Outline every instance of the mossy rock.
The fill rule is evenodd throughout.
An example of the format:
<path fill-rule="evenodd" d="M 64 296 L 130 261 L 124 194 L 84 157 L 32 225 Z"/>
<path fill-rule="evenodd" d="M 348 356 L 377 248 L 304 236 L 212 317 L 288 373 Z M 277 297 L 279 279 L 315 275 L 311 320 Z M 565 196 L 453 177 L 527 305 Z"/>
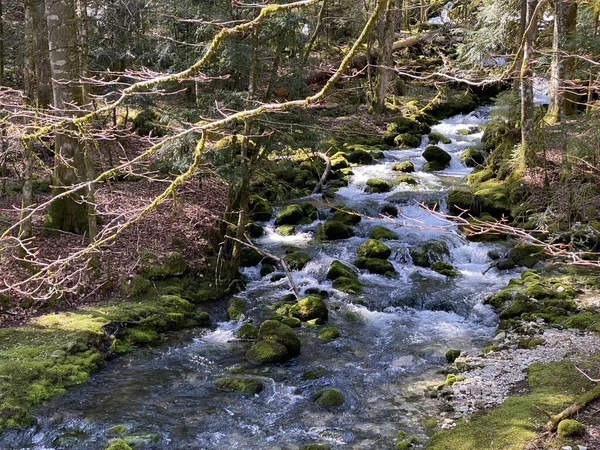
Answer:
<path fill-rule="evenodd" d="M 282 225 L 277 228 L 277 233 L 283 236 L 290 236 L 295 234 L 296 230 L 295 226 L 293 225 Z"/>
<path fill-rule="evenodd" d="M 538 262 L 546 258 L 545 251 L 542 247 L 537 246 L 529 244 L 522 244 L 514 247 L 509 253 L 510 258 L 514 261 L 515 264 L 519 266 L 523 266 L 531 268 Z"/>
<path fill-rule="evenodd" d="M 354 265 L 362 269 L 366 269 L 370 273 L 382 275 L 391 276 L 395 273 L 395 268 L 394 270 L 393 264 L 386 260 L 371 258 L 359 257 L 354 261 Z"/>
<path fill-rule="evenodd" d="M 289 359 L 290 355 L 286 347 L 280 343 L 270 340 L 261 340 L 256 343 L 250 348 L 246 354 L 246 358 L 251 362 L 257 364 L 264 364 L 282 362 Z"/>
<path fill-rule="evenodd" d="M 301 204 L 291 204 L 283 206 L 277 215 L 275 221 L 275 225 L 279 226 L 284 225 L 296 225 L 300 223 L 305 216 L 304 211 Z"/>
<path fill-rule="evenodd" d="M 270 205 L 269 201 L 258 195 L 254 194 L 249 197 L 249 216 L 252 220 L 257 221 L 268 221 L 272 218 L 273 210 L 272 206 Z"/>
<path fill-rule="evenodd" d="M 229 320 L 238 320 L 243 317 L 246 311 L 246 302 L 242 299 L 238 297 L 233 297 L 228 301 L 227 310 L 227 316 Z"/>
<path fill-rule="evenodd" d="M 403 149 L 418 148 L 421 142 L 421 136 L 416 134 L 410 133 L 402 133 L 394 137 L 393 144 L 397 147 Z"/>
<path fill-rule="evenodd" d="M 340 332 L 339 331 L 336 327 L 330 326 L 322 329 L 319 333 L 318 338 L 326 342 L 328 342 L 332 341 L 336 339 L 340 336 Z"/>
<path fill-rule="evenodd" d="M 463 163 L 468 167 L 475 167 L 484 164 L 485 160 L 485 156 L 482 151 L 474 147 L 470 147 L 461 153 L 460 158 Z"/>
<path fill-rule="evenodd" d="M 457 134 L 464 136 L 475 134 L 481 131 L 481 129 L 477 126 L 470 126 L 472 127 L 464 128 L 457 130 Z"/>
<path fill-rule="evenodd" d="M 161 440 L 161 436 L 157 434 L 134 434 L 130 435 L 126 435 L 123 439 L 127 444 L 135 450 L 138 449 L 143 449 L 154 448 L 157 443 Z"/>
<path fill-rule="evenodd" d="M 262 340 L 273 341 L 285 346 L 290 356 L 295 356 L 300 353 L 301 345 L 300 339 L 293 330 L 292 328 L 285 324 L 275 320 L 266 320 L 261 325 L 259 329 L 259 339 Z"/>
<path fill-rule="evenodd" d="M 413 176 L 407 175 L 404 175 L 396 177 L 396 181 L 400 183 L 405 183 L 409 185 L 416 185 L 419 183 L 418 182 Z"/>
<path fill-rule="evenodd" d="M 305 371 L 302 375 L 302 379 L 307 380 L 315 380 L 324 377 L 328 372 L 325 368 L 321 367 L 317 367 L 317 368 Z"/>
<path fill-rule="evenodd" d="M 344 206 L 335 206 L 330 209 L 333 214 L 331 220 L 338 221 L 350 226 L 359 224 L 362 219 L 361 214 L 357 211 L 351 208 Z"/>
<path fill-rule="evenodd" d="M 274 266 L 270 264 L 267 264 L 263 262 L 263 263 L 261 266 L 260 272 L 260 276 L 263 277 L 268 275 L 272 273 L 276 270 Z"/>
<path fill-rule="evenodd" d="M 122 424 L 118 424 L 113 426 L 107 430 L 106 435 L 112 437 L 118 437 L 123 435 L 126 433 L 127 429 L 126 425 Z"/>
<path fill-rule="evenodd" d="M 310 320 L 316 319 L 318 323 L 325 323 L 328 319 L 328 309 L 321 296 L 312 295 L 314 296 L 309 296 L 297 302 L 290 310 L 290 315 L 306 322 Z"/>
<path fill-rule="evenodd" d="M 454 268 L 451 264 L 441 261 L 437 261 L 431 264 L 431 268 L 436 272 L 448 277 L 455 277 L 459 275 L 459 274 Z"/>
<path fill-rule="evenodd" d="M 451 386 L 458 382 L 463 381 L 467 378 L 466 377 L 454 374 L 448 374 L 444 383 L 444 385 L 449 386 Z"/>
<path fill-rule="evenodd" d="M 347 159 L 346 158 L 346 154 L 342 152 L 339 152 L 335 154 L 330 158 L 331 162 L 331 170 L 336 170 L 345 169 L 349 167 L 350 165 Z"/>
<path fill-rule="evenodd" d="M 373 158 L 370 153 L 363 150 L 355 150 L 346 155 L 346 159 L 350 162 L 356 164 L 367 165 L 373 163 Z"/>
<path fill-rule="evenodd" d="M 447 245 L 444 241 L 432 240 L 424 243 L 409 250 L 414 265 L 422 267 L 431 267 L 432 264 L 437 261 L 441 261 L 444 257 L 448 257 L 450 253 Z"/>
<path fill-rule="evenodd" d="M 149 291 L 153 284 L 146 278 L 137 274 L 132 277 L 124 277 L 121 284 L 121 293 L 123 297 L 128 298 L 135 297 L 145 293 Z"/>
<path fill-rule="evenodd" d="M 241 250 L 240 257 L 240 267 L 253 267 L 259 264 L 263 260 L 263 256 L 256 249 L 246 247 Z"/>
<path fill-rule="evenodd" d="M 323 407 L 339 407 L 345 402 L 345 398 L 343 394 L 340 390 L 333 388 L 328 388 L 318 392 L 314 396 L 314 400 L 317 405 Z"/>
<path fill-rule="evenodd" d="M 253 223 L 248 223 L 245 228 L 246 233 L 252 238 L 259 238 L 264 235 L 264 228 L 261 226 L 257 224 Z"/>
<path fill-rule="evenodd" d="M 557 433 L 561 438 L 569 438 L 580 437 L 584 435 L 585 429 L 584 425 L 578 421 L 573 419 L 565 419 L 558 424 Z"/>
<path fill-rule="evenodd" d="M 235 335 L 238 339 L 249 340 L 253 340 L 258 338 L 258 328 L 251 323 L 246 323 L 241 326 L 238 330 Z"/>
<path fill-rule="evenodd" d="M 360 245 L 357 249 L 357 255 L 360 257 L 381 259 L 386 260 L 391 256 L 391 249 L 386 245 L 375 239 L 368 239 Z"/>
<path fill-rule="evenodd" d="M 461 350 L 455 349 L 451 349 L 446 352 L 445 357 L 446 361 L 451 364 L 460 356 L 461 352 Z"/>
<path fill-rule="evenodd" d="M 150 252 L 146 251 L 142 251 L 140 254 L 140 260 L 141 268 L 140 273 L 142 276 L 152 280 L 157 279 L 162 279 L 170 277 L 182 276 L 187 270 L 187 264 L 181 254 L 177 252 L 170 252 L 163 258 L 159 258 Z"/>
<path fill-rule="evenodd" d="M 426 162 L 424 165 L 422 170 L 425 172 L 432 172 L 441 171 L 445 169 L 446 165 L 440 163 L 435 161 L 431 161 L 433 162 Z"/>
<path fill-rule="evenodd" d="M 381 179 L 377 178 L 372 178 L 367 180 L 366 184 L 367 186 L 364 192 L 371 193 L 385 193 L 390 191 L 393 187 L 392 183 L 386 180 Z"/>
<path fill-rule="evenodd" d="M 166 135 L 167 131 L 167 127 L 162 121 L 158 113 L 154 109 L 148 108 L 139 112 L 134 119 L 132 125 L 132 130 L 141 136 L 147 136 L 151 135 L 154 137 L 161 137 Z"/>
<path fill-rule="evenodd" d="M 252 378 L 230 377 L 222 378 L 215 381 L 215 389 L 219 391 L 228 392 L 235 392 L 252 395 L 258 394 L 264 389 L 264 385 L 262 381 L 258 379 Z"/>
<path fill-rule="evenodd" d="M 331 220 L 327 220 L 322 224 L 320 224 L 317 230 L 316 234 L 319 239 L 324 240 L 335 240 L 348 239 L 354 235 L 351 228 L 345 224 L 341 222 Z"/>
<path fill-rule="evenodd" d="M 451 144 L 452 140 L 446 136 L 441 133 L 435 132 L 433 132 L 428 135 L 429 143 L 429 144 L 433 145 L 437 145 L 438 143 L 447 144 Z"/>
<path fill-rule="evenodd" d="M 277 320 L 285 325 L 289 326 L 291 328 L 297 328 L 301 327 L 301 321 L 298 319 L 294 317 L 284 316 L 280 317 L 279 317 L 275 320 Z"/>
<path fill-rule="evenodd" d="M 104 447 L 104 450 L 132 450 L 132 447 L 129 446 L 126 441 L 120 438 L 116 439 L 114 439 L 107 444 L 108 445 Z"/>
<path fill-rule="evenodd" d="M 390 240 L 399 240 L 399 235 L 393 231 L 381 225 L 377 225 L 371 229 L 369 235 L 370 239 L 374 239 L 377 240 L 381 239 Z"/>
<path fill-rule="evenodd" d="M 400 161 L 402 162 L 397 162 L 392 164 L 391 169 L 393 171 L 395 171 L 407 173 L 411 173 L 415 171 L 415 167 L 413 163 L 410 161 Z"/>
<path fill-rule="evenodd" d="M 362 292 L 362 285 L 360 281 L 354 277 L 350 277 L 342 276 L 335 279 L 332 284 L 333 288 L 345 293 L 350 294 L 358 294 Z"/>
<path fill-rule="evenodd" d="M 396 217 L 398 216 L 398 208 L 395 206 L 391 204 L 386 204 L 381 207 L 380 214 L 385 216 Z"/>
<path fill-rule="evenodd" d="M 434 145 L 428 145 L 425 149 L 422 155 L 427 162 L 435 162 L 447 168 L 451 160 L 451 155 L 439 147 Z"/>
<path fill-rule="evenodd" d="M 331 446 L 330 445 L 322 444 L 316 444 L 312 443 L 314 444 L 305 444 L 300 447 L 300 450 L 331 450 Z"/>
<path fill-rule="evenodd" d="M 466 211 L 475 216 L 478 216 L 481 211 L 480 204 L 474 193 L 467 187 L 458 187 L 448 190 L 448 200 L 447 202 L 449 211 L 456 214 L 460 214 Z"/>
<path fill-rule="evenodd" d="M 291 270 L 301 270 L 313 259 L 308 253 L 301 251 L 296 251 L 286 255 L 283 258 Z"/>
<path fill-rule="evenodd" d="M 498 270 L 502 270 L 501 271 L 514 269 L 516 266 L 515 262 L 510 258 L 502 258 L 497 261 L 497 262 L 495 266 Z"/>
<path fill-rule="evenodd" d="M 600 331 L 600 316 L 597 312 L 589 311 L 581 311 L 567 319 L 563 325 L 567 328 L 574 328 L 579 329 L 585 331 Z"/>
<path fill-rule="evenodd" d="M 352 268 L 338 260 L 334 260 L 330 265 L 327 274 L 327 278 L 330 280 L 335 280 L 341 277 L 353 278 L 357 278 L 357 274 Z"/>

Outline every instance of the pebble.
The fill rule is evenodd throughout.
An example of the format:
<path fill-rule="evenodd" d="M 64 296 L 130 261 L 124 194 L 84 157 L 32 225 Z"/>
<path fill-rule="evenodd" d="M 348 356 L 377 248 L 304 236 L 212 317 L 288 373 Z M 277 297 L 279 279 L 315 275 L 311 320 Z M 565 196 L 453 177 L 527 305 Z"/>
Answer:
<path fill-rule="evenodd" d="M 590 333 L 583 333 L 574 330 L 540 329 L 539 325 L 531 322 L 530 327 L 538 332 L 538 336 L 545 340 L 544 344 L 532 349 L 519 349 L 517 345 L 518 341 L 521 336 L 503 333 L 496 336 L 498 343 L 501 339 L 508 348 L 502 350 L 488 353 L 482 356 L 474 355 L 461 355 L 463 369 L 461 373 L 466 379 L 447 388 L 450 395 L 444 395 L 444 401 L 451 405 L 460 414 L 467 415 L 502 403 L 508 395 L 511 387 L 527 378 L 526 368 L 534 362 L 546 363 L 557 361 L 567 358 L 573 360 L 581 357 L 585 357 L 595 354 L 600 346 L 600 336 Z M 587 450 L 582 446 L 578 446 L 578 450 Z"/>

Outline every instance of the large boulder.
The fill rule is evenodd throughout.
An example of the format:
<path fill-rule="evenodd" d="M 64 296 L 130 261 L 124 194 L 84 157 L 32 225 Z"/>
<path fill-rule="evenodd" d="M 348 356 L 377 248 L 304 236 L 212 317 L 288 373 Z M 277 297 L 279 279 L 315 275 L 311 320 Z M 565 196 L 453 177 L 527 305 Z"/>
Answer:
<path fill-rule="evenodd" d="M 295 251 L 285 255 L 283 259 L 287 264 L 291 270 L 302 270 L 306 265 L 312 258 L 308 253 L 301 251 Z"/>
<path fill-rule="evenodd" d="M 335 206 L 331 208 L 332 216 L 332 220 L 336 221 L 341 222 L 347 225 L 357 225 L 361 221 L 362 217 L 360 213 L 353 209 L 345 206 Z"/>
<path fill-rule="evenodd" d="M 420 146 L 421 140 L 421 136 L 416 134 L 408 133 L 401 133 L 394 138 L 394 146 L 395 146 L 401 149 L 405 149 L 416 148 Z"/>
<path fill-rule="evenodd" d="M 444 258 L 449 256 L 449 250 L 447 245 L 444 241 L 432 240 L 410 249 L 409 252 L 412 258 L 414 265 L 424 267 L 431 267 L 432 264 L 437 261 L 442 261 Z"/>
<path fill-rule="evenodd" d="M 264 388 L 263 382 L 261 380 L 254 378 L 230 377 L 225 377 L 215 381 L 215 389 L 219 391 L 230 392 L 236 392 L 253 395 L 261 392 Z"/>
<path fill-rule="evenodd" d="M 254 194 L 249 197 L 249 209 L 250 213 L 249 215 L 252 220 L 259 221 L 269 221 L 272 216 L 272 208 L 269 202 L 265 199 L 258 195 Z"/>
<path fill-rule="evenodd" d="M 242 299 L 238 297 L 233 297 L 228 301 L 227 310 L 227 317 L 231 320 L 238 320 L 243 317 L 246 311 L 246 302 Z"/>
<path fill-rule="evenodd" d="M 346 159 L 350 162 L 356 164 L 368 165 L 373 163 L 373 156 L 369 152 L 362 150 L 356 150 L 346 155 Z"/>
<path fill-rule="evenodd" d="M 381 179 L 377 178 L 372 178 L 367 180 L 367 187 L 364 192 L 373 193 L 382 193 L 389 192 L 393 187 L 392 183 L 386 180 Z"/>
<path fill-rule="evenodd" d="M 261 340 L 256 343 L 250 348 L 246 354 L 246 358 L 251 362 L 257 364 L 265 364 L 286 361 L 290 356 L 288 350 L 284 345 L 272 340 Z"/>
<path fill-rule="evenodd" d="M 461 153 L 460 158 L 463 163 L 468 167 L 475 167 L 481 165 L 485 162 L 485 157 L 484 153 L 480 150 L 474 147 L 470 147 Z"/>
<path fill-rule="evenodd" d="M 399 235 L 393 231 L 383 226 L 377 225 L 370 230 L 369 237 L 372 239 L 378 240 L 382 239 L 389 240 L 395 240 L 399 239 Z"/>
<path fill-rule="evenodd" d="M 316 323 L 322 323 L 327 321 L 328 317 L 328 309 L 321 296 L 313 295 L 305 298 L 299 301 L 290 308 L 290 314 L 295 317 L 303 321 L 307 321 L 316 319 Z"/>
<path fill-rule="evenodd" d="M 300 354 L 301 344 L 300 338 L 296 334 L 291 327 L 275 320 L 266 320 L 260 325 L 258 337 L 260 340 L 273 341 L 283 345 L 287 350 L 290 356 L 294 356 Z"/>
<path fill-rule="evenodd" d="M 452 140 L 446 136 L 441 133 L 435 132 L 431 132 L 428 137 L 429 141 L 429 144 L 436 145 L 439 143 L 446 144 L 451 144 Z"/>
<path fill-rule="evenodd" d="M 335 259 L 331 264 L 328 270 L 327 275 L 328 280 L 334 280 L 341 277 L 356 278 L 357 276 L 356 272 L 352 268 L 345 264 Z"/>
<path fill-rule="evenodd" d="M 342 276 L 335 279 L 332 284 L 333 288 L 345 293 L 350 294 L 359 294 L 362 290 L 362 283 L 355 277 L 350 277 Z"/>
<path fill-rule="evenodd" d="M 365 269 L 370 273 L 383 275 L 390 276 L 395 273 L 395 269 L 392 263 L 386 260 L 375 258 L 358 257 L 354 262 L 354 263 L 358 268 Z"/>
<path fill-rule="evenodd" d="M 341 222 L 332 220 L 328 220 L 319 226 L 316 233 L 317 237 L 322 240 L 338 240 L 350 238 L 354 235 L 351 228 L 345 224 Z"/>
<path fill-rule="evenodd" d="M 275 221 L 275 225 L 296 225 L 302 223 L 309 223 L 317 218 L 317 210 L 313 205 L 307 203 L 303 204 L 292 204 L 282 207 L 277 216 Z"/>
<path fill-rule="evenodd" d="M 394 205 L 390 204 L 386 204 L 381 207 L 380 214 L 385 216 L 396 217 L 398 216 L 398 208 Z"/>
<path fill-rule="evenodd" d="M 428 162 L 435 162 L 446 167 L 448 166 L 451 160 L 451 155 L 439 147 L 434 145 L 428 145 L 425 149 L 422 155 L 426 160 Z"/>
<path fill-rule="evenodd" d="M 406 173 L 410 173 L 415 171 L 415 167 L 413 163 L 410 161 L 400 161 L 402 162 L 397 162 L 392 164 L 391 169 L 393 171 L 397 171 Z"/>
<path fill-rule="evenodd" d="M 388 259 L 391 255 L 391 249 L 386 245 L 375 239 L 369 239 L 364 242 L 358 247 L 357 252 L 358 256 L 361 257 L 381 259 Z"/>

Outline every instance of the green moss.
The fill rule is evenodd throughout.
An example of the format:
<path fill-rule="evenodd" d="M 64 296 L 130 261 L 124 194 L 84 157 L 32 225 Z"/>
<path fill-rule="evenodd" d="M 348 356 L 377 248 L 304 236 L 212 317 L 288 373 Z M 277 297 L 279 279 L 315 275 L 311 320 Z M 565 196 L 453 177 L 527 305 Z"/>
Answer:
<path fill-rule="evenodd" d="M 296 233 L 296 227 L 293 225 L 282 225 L 277 228 L 277 233 L 283 236 L 290 236 Z"/>
<path fill-rule="evenodd" d="M 252 220 L 259 221 L 268 221 L 271 219 L 273 210 L 269 202 L 265 199 L 258 195 L 254 194 L 249 197 L 249 209 L 250 213 L 249 215 Z"/>
<path fill-rule="evenodd" d="M 367 180 L 365 192 L 372 193 L 383 193 L 388 192 L 392 189 L 393 185 L 388 181 L 382 179 L 376 178 L 372 178 Z"/>
<path fill-rule="evenodd" d="M 577 400 L 581 392 L 591 388 L 594 384 L 582 377 L 575 368 L 572 361 L 564 361 L 546 364 L 532 364 L 528 370 L 528 383 L 531 390 L 526 395 L 510 397 L 501 405 L 473 416 L 467 421 L 459 421 L 454 429 L 437 432 L 429 442 L 428 449 L 435 450 L 459 449 L 464 450 L 522 450 L 530 440 L 536 437 L 538 431 L 548 420 L 545 410 L 555 414 Z M 578 366 L 584 370 L 588 367 L 597 367 L 598 359 L 578 362 Z"/>
<path fill-rule="evenodd" d="M 317 237 L 322 240 L 337 240 L 346 239 L 352 237 L 354 233 L 352 231 L 350 227 L 341 222 L 329 220 L 318 226 L 316 233 Z"/>
<path fill-rule="evenodd" d="M 290 312 L 291 315 L 305 322 L 316 319 L 318 323 L 323 323 L 327 321 L 328 317 L 328 310 L 326 305 L 320 296 L 308 296 L 291 307 Z"/>
<path fill-rule="evenodd" d="M 302 375 L 303 380 L 315 380 L 324 377 L 328 372 L 325 368 L 321 367 L 317 367 L 317 368 L 305 371 Z"/>
<path fill-rule="evenodd" d="M 300 223 L 305 216 L 304 211 L 301 204 L 291 204 L 282 207 L 277 216 L 275 221 L 275 225 L 296 225 Z"/>
<path fill-rule="evenodd" d="M 330 280 L 334 280 L 341 277 L 353 278 L 357 278 L 356 272 L 350 267 L 338 260 L 334 260 L 330 265 L 327 274 L 327 278 Z"/>
<path fill-rule="evenodd" d="M 300 447 L 300 450 L 331 450 L 331 446 L 330 445 L 320 444 L 305 444 Z"/>
<path fill-rule="evenodd" d="M 111 437 L 116 437 L 124 435 L 127 430 L 127 429 L 126 425 L 122 424 L 118 424 L 113 426 L 107 430 L 107 435 Z"/>
<path fill-rule="evenodd" d="M 257 364 L 265 364 L 285 361 L 290 357 L 289 353 L 285 346 L 274 341 L 268 340 L 257 341 L 246 353 L 246 358 L 251 362 Z"/>
<path fill-rule="evenodd" d="M 423 167 L 423 171 L 426 172 L 431 172 L 440 171 L 444 170 L 446 166 L 440 163 L 435 161 L 430 161 L 432 162 L 426 162 Z"/>
<path fill-rule="evenodd" d="M 276 270 L 274 266 L 270 264 L 263 263 L 261 266 L 260 272 L 260 276 L 263 277 L 268 275 L 272 273 Z"/>
<path fill-rule="evenodd" d="M 301 251 L 295 251 L 284 256 L 284 260 L 287 264 L 291 270 L 302 270 L 306 265 L 306 264 L 312 260 L 312 257 L 308 253 Z"/>
<path fill-rule="evenodd" d="M 148 251 L 142 251 L 140 254 L 140 263 L 141 267 L 140 274 L 145 277 L 151 279 L 161 279 L 183 275 L 187 269 L 187 264 L 181 254 L 177 252 L 168 253 L 165 257 L 160 258 Z"/>
<path fill-rule="evenodd" d="M 297 328 L 301 327 L 301 321 L 295 317 L 283 316 L 284 317 L 279 317 L 275 319 L 277 320 L 285 325 L 289 326 L 291 328 Z"/>
<path fill-rule="evenodd" d="M 248 235 L 252 238 L 258 238 L 264 235 L 264 228 L 261 226 L 255 223 L 249 223 L 245 226 L 245 230 Z"/>
<path fill-rule="evenodd" d="M 445 257 L 449 256 L 449 250 L 447 245 L 444 241 L 431 240 L 417 246 L 409 249 L 410 254 L 414 265 L 422 267 L 430 267 L 435 261 L 440 261 Z"/>
<path fill-rule="evenodd" d="M 459 271 L 458 273 L 451 264 L 441 261 L 437 261 L 433 263 L 432 262 L 431 268 L 436 272 L 448 277 L 455 277 L 459 275 Z"/>
<path fill-rule="evenodd" d="M 545 258 L 545 252 L 543 248 L 538 246 L 527 244 L 521 244 L 511 249 L 510 254 L 511 259 L 519 266 L 533 267 L 536 263 Z"/>
<path fill-rule="evenodd" d="M 380 214 L 385 216 L 396 217 L 398 216 L 398 209 L 396 206 L 389 204 L 385 204 L 387 205 L 383 205 L 380 211 Z"/>
<path fill-rule="evenodd" d="M 236 392 L 253 395 L 260 393 L 264 388 L 263 382 L 261 380 L 252 378 L 228 377 L 219 379 L 215 383 L 215 389 L 220 391 L 229 392 Z"/>
<path fill-rule="evenodd" d="M 417 185 L 418 183 L 418 181 L 413 177 L 409 175 L 404 175 L 396 177 L 396 181 L 399 183 L 404 183 L 410 185 Z"/>
<path fill-rule="evenodd" d="M 400 161 L 402 162 L 397 162 L 392 164 L 391 169 L 393 171 L 397 171 L 406 173 L 410 173 L 415 171 L 415 169 L 414 164 L 410 161 Z"/>
<path fill-rule="evenodd" d="M 474 147 L 470 147 L 461 153 L 460 158 L 463 163 L 468 167 L 475 167 L 484 164 L 485 160 L 485 156 L 482 151 Z"/>
<path fill-rule="evenodd" d="M 246 323 L 240 327 L 236 333 L 236 337 L 240 339 L 251 340 L 258 338 L 258 328 L 250 323 Z"/>
<path fill-rule="evenodd" d="M 345 293 L 350 294 L 358 294 L 362 292 L 362 285 L 360 281 L 356 278 L 351 278 L 343 276 L 334 280 L 332 284 L 333 288 Z"/>
<path fill-rule="evenodd" d="M 587 311 L 582 311 L 570 317 L 565 321 L 564 326 L 568 328 L 574 328 L 586 331 L 600 331 L 600 316 L 597 312 Z"/>
<path fill-rule="evenodd" d="M 138 296 L 147 292 L 152 286 L 151 282 L 148 279 L 136 274 L 132 278 L 124 277 L 121 284 L 121 292 L 124 297 L 131 297 Z"/>
<path fill-rule="evenodd" d="M 227 308 L 227 316 L 229 320 L 238 320 L 243 317 L 246 311 L 246 302 L 242 299 L 238 297 L 233 297 L 228 301 Z"/>
<path fill-rule="evenodd" d="M 368 239 L 360 245 L 357 249 L 357 255 L 360 257 L 381 259 L 385 260 L 391 256 L 391 249 L 386 245 L 375 239 Z"/>
<path fill-rule="evenodd" d="M 422 155 L 426 161 L 431 163 L 434 162 L 439 164 L 444 167 L 448 166 L 451 160 L 451 155 L 439 147 L 432 145 L 428 145 L 425 149 Z"/>
<path fill-rule="evenodd" d="M 263 256 L 257 250 L 250 248 L 245 247 L 241 250 L 240 261 L 240 267 L 252 267 L 257 265 L 263 260 Z"/>
<path fill-rule="evenodd" d="M 322 329 L 319 333 L 318 338 L 326 342 L 329 342 L 336 339 L 340 336 L 340 334 L 339 330 L 335 327 L 329 326 L 331 327 L 326 327 Z"/>
<path fill-rule="evenodd" d="M 393 142 L 394 146 L 403 149 L 418 148 L 421 142 L 421 136 L 417 134 L 409 133 L 402 133 L 394 137 Z"/>
<path fill-rule="evenodd" d="M 258 336 L 260 340 L 277 342 L 285 347 L 290 356 L 294 356 L 300 354 L 301 344 L 300 339 L 292 329 L 292 328 L 278 321 L 272 320 L 265 320 L 260 327 Z"/>
<path fill-rule="evenodd" d="M 124 334 L 126 341 L 132 344 L 150 344 L 154 343 L 158 341 L 159 337 L 158 333 L 154 330 L 149 328 L 143 327 L 134 327 L 126 330 Z"/>
<path fill-rule="evenodd" d="M 331 213 L 333 211 L 332 220 L 344 223 L 344 224 L 352 226 L 352 225 L 356 225 L 361 221 L 362 217 L 359 212 L 349 207 L 341 206 L 335 206 L 331 208 Z"/>
<path fill-rule="evenodd" d="M 340 406 L 344 403 L 345 399 L 343 393 L 337 389 L 333 388 L 327 388 L 317 393 L 314 400 L 316 404 L 322 407 L 336 407 Z"/>
<path fill-rule="evenodd" d="M 368 165 L 373 163 L 373 156 L 369 152 L 362 150 L 358 149 L 350 152 L 346 154 L 346 159 L 350 162 L 356 164 Z"/>
<path fill-rule="evenodd" d="M 386 260 L 371 258 L 359 257 L 354 261 L 354 265 L 362 269 L 365 269 L 371 273 L 376 274 L 391 276 L 396 272 L 392 263 Z"/>
<path fill-rule="evenodd" d="M 440 133 L 436 132 L 433 132 L 429 134 L 429 143 L 433 145 L 437 145 L 438 143 L 447 144 L 451 144 L 452 140 L 446 136 Z"/>
<path fill-rule="evenodd" d="M 557 429 L 557 434 L 562 438 L 567 438 L 580 437 L 584 435 L 585 429 L 584 425 L 576 420 L 572 419 L 565 419 L 560 422 Z"/>
<path fill-rule="evenodd" d="M 107 446 L 103 449 L 106 450 L 131 450 L 133 449 L 129 446 L 125 440 L 118 438 L 120 439 L 115 439 L 109 442 Z"/>
<path fill-rule="evenodd" d="M 531 337 L 529 338 L 521 338 L 519 339 L 517 344 L 518 348 L 525 349 L 533 349 L 545 343 L 545 340 L 541 338 L 537 337 Z"/>
<path fill-rule="evenodd" d="M 466 377 L 458 375 L 452 374 L 448 374 L 445 380 L 444 384 L 447 386 L 451 386 L 456 383 L 459 382 L 463 381 L 467 378 Z"/>
<path fill-rule="evenodd" d="M 349 167 L 349 163 L 345 156 L 345 153 L 341 152 L 338 152 L 331 157 L 331 169 L 333 170 L 337 170 L 344 169 Z"/>
<path fill-rule="evenodd" d="M 448 350 L 445 355 L 446 360 L 448 363 L 452 363 L 460 356 L 461 352 L 461 350 L 455 349 L 450 349 L 452 350 Z"/>

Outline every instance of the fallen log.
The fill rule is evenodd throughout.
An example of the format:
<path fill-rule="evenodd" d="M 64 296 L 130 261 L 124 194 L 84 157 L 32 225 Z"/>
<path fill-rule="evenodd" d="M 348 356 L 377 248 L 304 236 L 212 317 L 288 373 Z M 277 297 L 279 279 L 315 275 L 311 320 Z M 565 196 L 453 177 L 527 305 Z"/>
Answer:
<path fill-rule="evenodd" d="M 575 402 L 558 414 L 551 416 L 550 420 L 545 427 L 548 431 L 552 432 L 556 430 L 561 421 L 570 417 L 577 413 L 581 409 L 585 407 L 594 401 L 600 398 L 600 385 L 597 385 L 580 396 Z"/>

